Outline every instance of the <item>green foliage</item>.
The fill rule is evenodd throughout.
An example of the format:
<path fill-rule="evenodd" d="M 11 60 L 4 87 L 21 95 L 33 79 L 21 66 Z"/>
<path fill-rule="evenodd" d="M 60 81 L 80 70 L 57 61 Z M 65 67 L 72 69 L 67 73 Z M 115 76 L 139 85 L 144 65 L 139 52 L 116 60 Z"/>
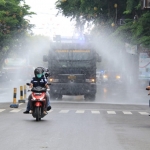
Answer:
<path fill-rule="evenodd" d="M 84 0 L 58 0 L 56 3 L 56 7 L 59 11 L 60 14 L 61 12 L 64 16 L 69 17 L 76 19 L 77 23 L 77 27 L 84 28 L 81 26 L 84 26 L 85 22 L 90 22 L 92 21 L 95 26 L 95 27 L 92 33 L 102 34 L 103 32 L 107 31 L 108 35 L 112 35 L 116 37 L 118 40 L 118 38 L 124 42 L 129 42 L 132 44 L 141 44 L 147 47 L 149 47 L 150 43 L 149 36 L 150 38 L 150 30 L 149 26 L 150 22 L 150 12 L 147 10 L 142 10 L 141 7 L 141 0 L 120 0 L 122 1 L 116 0 Z M 118 20 L 124 18 L 126 23 L 122 25 L 121 26 L 116 24 L 116 8 L 117 10 L 117 18 Z M 114 7 L 114 4 L 117 4 L 117 8 Z M 113 25 L 111 24 L 114 23 Z"/>
<path fill-rule="evenodd" d="M 31 12 L 29 12 L 30 7 L 24 3 L 22 4 L 24 5 L 20 5 L 21 0 L 0 0 L 0 61 L 2 56 L 3 58 L 4 56 L 4 52 L 6 53 L 10 50 L 10 46 L 12 50 L 14 46 L 15 47 L 16 47 L 20 45 L 20 39 L 21 39 L 27 35 L 27 30 L 29 30 L 31 29 L 33 25 L 29 24 L 29 21 L 24 18 L 25 16 L 29 16 L 35 13 Z M 7 50 L 6 48 L 7 46 Z"/>
<path fill-rule="evenodd" d="M 104 24 L 102 25 L 107 26 L 107 28 L 111 26 L 112 22 L 115 22 L 116 14 L 116 10 L 117 8 L 117 16 L 121 18 L 126 6 L 126 0 L 119 1 L 113 0 L 110 1 L 106 0 L 100 1 L 102 0 L 61 0 L 63 1 L 58 0 L 56 3 L 56 7 L 59 11 L 60 14 L 61 12 L 64 16 L 69 17 L 76 20 L 77 22 L 77 27 L 82 28 L 83 28 L 85 22 L 94 22 L 92 23 L 96 26 L 100 26 L 100 24 Z M 118 7 L 116 8 L 114 6 L 116 3 Z"/>

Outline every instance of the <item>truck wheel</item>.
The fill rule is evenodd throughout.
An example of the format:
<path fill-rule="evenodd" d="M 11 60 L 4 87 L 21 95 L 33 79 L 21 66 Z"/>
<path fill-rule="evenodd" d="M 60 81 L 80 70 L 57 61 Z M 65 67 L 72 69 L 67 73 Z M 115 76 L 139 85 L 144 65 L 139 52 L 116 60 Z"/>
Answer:
<path fill-rule="evenodd" d="M 95 100 L 95 94 L 90 94 L 92 95 L 88 94 L 86 95 L 84 95 L 85 100 Z"/>
<path fill-rule="evenodd" d="M 50 93 L 50 99 L 56 100 L 55 99 L 57 98 L 56 94 Z"/>
<path fill-rule="evenodd" d="M 62 100 L 62 95 L 60 93 L 58 96 L 58 100 Z"/>
<path fill-rule="evenodd" d="M 95 100 L 95 94 L 91 95 L 90 96 L 90 100 Z"/>
<path fill-rule="evenodd" d="M 87 100 L 89 100 L 90 99 L 88 94 L 86 94 L 85 96 L 84 94 L 84 99 Z"/>

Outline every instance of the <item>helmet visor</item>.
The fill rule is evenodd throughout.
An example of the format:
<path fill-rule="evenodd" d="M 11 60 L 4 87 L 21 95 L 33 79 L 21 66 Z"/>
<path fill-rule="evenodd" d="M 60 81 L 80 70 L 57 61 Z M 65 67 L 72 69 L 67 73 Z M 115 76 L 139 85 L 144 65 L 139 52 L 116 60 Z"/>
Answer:
<path fill-rule="evenodd" d="M 41 78 L 42 76 L 42 74 L 37 74 L 37 76 L 36 74 L 37 78 Z"/>

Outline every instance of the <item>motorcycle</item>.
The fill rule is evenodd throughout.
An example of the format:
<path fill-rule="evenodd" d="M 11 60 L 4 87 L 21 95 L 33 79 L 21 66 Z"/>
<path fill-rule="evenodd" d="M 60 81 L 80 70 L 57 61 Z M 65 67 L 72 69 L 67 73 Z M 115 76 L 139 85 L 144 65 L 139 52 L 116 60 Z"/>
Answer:
<path fill-rule="evenodd" d="M 32 96 L 31 101 L 33 110 L 32 115 L 35 119 L 36 117 L 36 121 L 40 121 L 41 119 L 42 118 L 48 114 L 44 114 L 44 112 L 43 114 L 46 103 L 46 92 L 48 89 L 44 87 L 44 88 L 39 86 L 38 87 L 34 87 L 30 90 L 27 90 L 32 92 Z M 28 86 L 30 86 L 30 83 L 27 83 Z"/>

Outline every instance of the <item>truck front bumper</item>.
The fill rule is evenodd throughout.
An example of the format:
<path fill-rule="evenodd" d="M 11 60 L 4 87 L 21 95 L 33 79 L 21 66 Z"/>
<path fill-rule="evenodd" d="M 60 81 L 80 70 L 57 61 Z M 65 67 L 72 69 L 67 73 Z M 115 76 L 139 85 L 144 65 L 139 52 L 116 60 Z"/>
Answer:
<path fill-rule="evenodd" d="M 79 95 L 92 94 L 96 94 L 96 84 L 94 83 L 52 83 L 50 86 L 50 93 L 56 94 L 67 95 Z"/>

